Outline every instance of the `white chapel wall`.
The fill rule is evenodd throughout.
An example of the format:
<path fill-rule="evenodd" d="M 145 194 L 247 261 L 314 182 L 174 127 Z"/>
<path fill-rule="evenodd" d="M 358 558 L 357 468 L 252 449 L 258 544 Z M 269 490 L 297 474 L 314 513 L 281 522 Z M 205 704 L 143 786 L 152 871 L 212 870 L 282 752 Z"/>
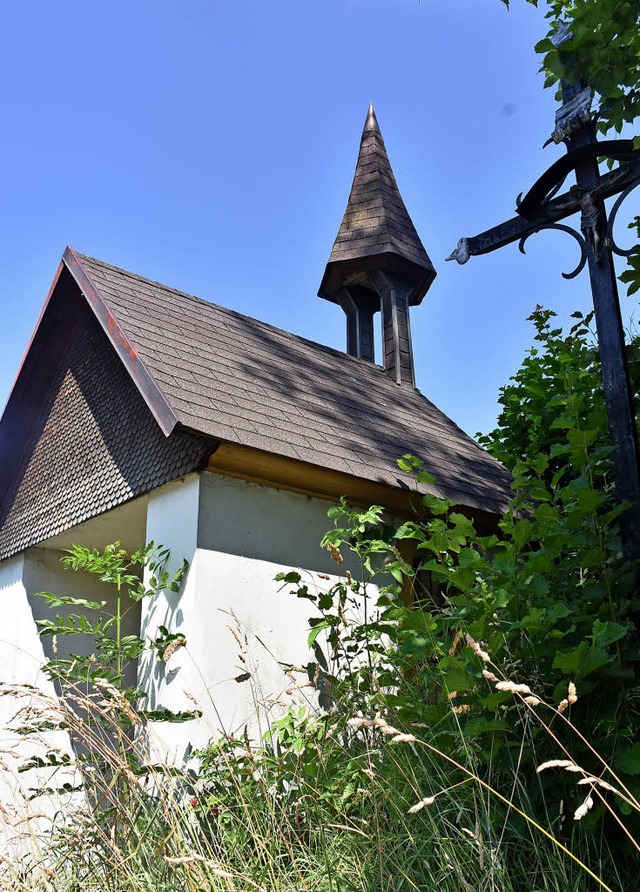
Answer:
<path fill-rule="evenodd" d="M 197 622 L 195 593 L 197 576 L 197 533 L 200 486 L 199 475 L 193 474 L 158 488 L 149 494 L 147 509 L 146 532 L 147 541 L 169 548 L 171 553 L 167 568 L 174 573 L 186 559 L 190 566 L 179 593 L 164 592 L 151 599 L 144 599 L 141 603 L 142 614 L 140 635 L 148 642 L 156 638 L 159 626 L 165 626 L 172 632 L 181 632 L 188 639 L 193 624 Z M 197 663 L 190 658 L 185 665 L 185 649 L 181 648 L 166 663 L 159 661 L 153 651 L 147 650 L 140 661 L 138 679 L 140 688 L 147 694 L 144 705 L 148 709 L 170 708 L 174 711 L 193 710 L 195 706 L 189 696 L 197 678 Z M 167 752 L 172 759 L 180 760 L 189 754 L 190 735 L 183 730 L 186 726 L 157 723 L 150 726 L 148 744 L 151 756 L 162 759 Z"/>
<path fill-rule="evenodd" d="M 59 804 L 54 798 L 44 796 L 30 801 L 30 790 L 49 782 L 50 769 L 19 772 L 18 768 L 35 756 L 43 757 L 50 752 L 72 756 L 69 735 L 65 731 L 43 732 L 28 738 L 18 733 L 29 719 L 41 717 L 57 702 L 53 683 L 41 672 L 46 655 L 35 625 L 30 600 L 29 578 L 34 559 L 32 554 L 27 553 L 0 563 L 0 597 L 3 618 L 0 637 L 0 852 L 22 852 L 32 830 L 26 819 L 35 815 L 36 824 L 42 826 L 53 820 Z M 60 783 L 74 779 L 70 771 L 57 772 Z"/>
<path fill-rule="evenodd" d="M 142 602 L 128 617 L 124 634 L 141 634 L 147 641 L 155 638 L 160 624 L 185 636 L 186 646 L 177 650 L 165 664 L 151 650 L 141 662 L 138 676 L 150 709 L 202 710 L 203 718 L 180 726 L 160 722 L 150 729 L 150 738 L 159 740 L 155 751 L 181 759 L 220 731 L 239 732 L 248 724 L 254 737 L 262 730 L 256 723 L 256 714 L 265 715 L 271 705 L 290 701 L 288 691 L 305 677 L 286 675 L 282 664 L 304 666 L 313 658 L 307 647 L 308 621 L 314 605 L 294 597 L 274 579 L 278 572 L 299 569 L 310 586 L 329 587 L 338 569 L 318 543 L 330 525 L 327 513 L 330 502 L 206 472 L 189 475 L 150 492 L 146 509 L 147 539 L 170 548 L 173 569 L 187 559 L 190 568 L 179 593 L 168 593 Z M 52 638 L 39 638 L 34 620 L 51 616 L 45 603 L 34 594 L 43 590 L 113 603 L 113 596 L 95 577 L 64 571 L 60 563 L 61 550 L 40 547 L 0 564 L 0 591 L 6 616 L 0 635 L 0 682 L 34 684 L 47 696 L 56 694 L 40 667 L 51 654 Z M 81 635 L 57 642 L 58 652 L 91 653 L 92 643 Z M 66 734 L 54 744 L 69 749 Z M 251 678 L 244 683 L 234 680 L 249 671 Z M 296 696 L 302 702 L 310 689 L 301 689 Z M 329 574 L 331 580 L 321 579 L 319 574 Z M 1 728 L 7 717 L 0 712 Z M 20 744 L 20 757 L 28 746 Z"/>
<path fill-rule="evenodd" d="M 61 562 L 65 552 L 46 548 L 32 548 L 25 555 L 24 582 L 34 620 L 51 619 L 56 615 L 64 615 L 84 613 L 90 621 L 94 618 L 92 612 L 74 606 L 51 608 L 36 594 L 40 592 L 51 592 L 55 594 L 106 602 L 105 615 L 113 615 L 115 611 L 115 591 L 100 581 L 98 577 L 88 573 L 65 570 Z M 58 636 L 56 640 L 57 654 L 63 658 L 72 653 L 88 657 L 94 650 L 93 639 L 85 635 L 67 636 Z M 140 605 L 129 605 L 122 621 L 122 635 L 138 634 L 140 626 Z M 44 636 L 41 640 L 45 656 L 52 658 L 52 637 Z M 128 681 L 135 682 L 135 673 Z"/>
<path fill-rule="evenodd" d="M 318 573 L 334 575 L 337 567 L 318 543 L 330 525 L 327 501 L 204 472 L 161 488 L 150 495 L 147 522 L 147 537 L 170 547 L 174 567 L 186 558 L 191 565 L 180 595 L 167 595 L 143 608 L 143 631 L 152 637 L 160 623 L 185 635 L 187 645 L 175 652 L 165 666 L 146 662 L 141 681 L 151 691 L 153 703 L 177 710 L 200 708 L 204 718 L 181 725 L 164 724 L 155 729 L 174 758 L 184 758 L 192 746 L 202 746 L 214 734 L 239 732 L 247 723 L 254 738 L 264 729 L 256 726 L 256 713 L 264 715 L 270 706 L 291 699 L 287 692 L 305 677 L 288 678 L 281 664 L 305 665 L 313 659 L 307 646 L 308 618 L 314 612 L 312 603 L 297 599 L 273 579 L 278 572 L 299 568 L 311 586 L 328 586 L 332 582 L 319 578 Z M 251 679 L 242 683 L 234 680 L 250 671 Z M 306 692 L 303 688 L 298 694 L 299 702 Z"/>

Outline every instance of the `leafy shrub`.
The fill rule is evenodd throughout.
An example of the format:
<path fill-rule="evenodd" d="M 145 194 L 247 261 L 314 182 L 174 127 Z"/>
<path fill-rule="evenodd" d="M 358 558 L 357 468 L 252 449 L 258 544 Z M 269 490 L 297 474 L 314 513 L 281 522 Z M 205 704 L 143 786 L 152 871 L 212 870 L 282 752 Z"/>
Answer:
<path fill-rule="evenodd" d="M 503 411 L 496 432 L 484 438 L 484 445 L 513 469 L 514 504 L 494 535 L 478 536 L 472 521 L 449 502 L 416 493 L 416 516 L 398 526 L 389 523 L 380 507 L 361 512 L 342 504 L 330 512 L 336 526 L 324 539 L 334 556 L 346 547 L 354 551 L 363 565 L 363 580 L 344 579 L 317 597 L 295 573 L 282 576 L 298 595 L 316 603 L 309 643 L 316 645 L 321 630 L 326 636 L 326 655 L 316 654 L 336 711 L 371 719 L 377 712 L 402 729 L 428 728 L 428 742 L 457 760 L 471 759 L 471 770 L 504 791 L 515 782 L 536 815 L 547 818 L 563 838 L 582 833 L 581 846 L 596 832 L 610 865 L 636 872 L 637 852 L 628 840 L 639 838 L 638 812 L 619 796 L 609 810 L 602 801 L 586 813 L 578 830 L 562 817 L 578 810 L 584 797 L 569 775 L 537 775 L 536 766 L 558 757 L 558 746 L 594 775 L 602 771 L 603 759 L 636 801 L 640 796 L 640 733 L 637 619 L 639 608 L 635 569 L 622 561 L 617 522 L 624 505 L 616 504 L 596 348 L 589 336 L 589 318 L 580 316 L 566 338 L 552 324 L 553 314 L 539 309 L 533 314 L 537 344 L 501 397 Z M 507 677 L 536 689 L 538 697 L 569 709 L 570 724 L 521 712 L 511 692 L 489 684 L 471 642 L 480 642 Z M 434 482 L 408 454 L 398 464 L 415 474 L 417 482 Z M 581 698 L 567 704 L 569 684 L 577 686 Z M 588 729 L 588 739 L 574 733 L 575 728 Z"/>

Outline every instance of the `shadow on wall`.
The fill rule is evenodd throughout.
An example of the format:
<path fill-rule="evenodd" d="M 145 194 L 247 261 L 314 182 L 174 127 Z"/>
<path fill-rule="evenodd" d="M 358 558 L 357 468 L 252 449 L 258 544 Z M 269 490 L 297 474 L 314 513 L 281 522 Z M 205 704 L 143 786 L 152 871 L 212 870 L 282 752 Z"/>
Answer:
<path fill-rule="evenodd" d="M 163 708 L 162 695 L 176 679 L 179 673 L 179 669 L 158 658 L 155 650 L 149 647 L 143 653 L 139 662 L 137 684 L 146 694 L 144 708 L 153 711 Z M 156 603 L 155 608 L 144 612 L 140 634 L 144 641 L 148 644 L 155 638 L 155 633 L 160 626 L 164 626 L 172 633 L 180 633 L 184 623 L 184 613 L 180 605 L 186 579 L 178 593 L 164 591 L 162 607 Z"/>
<path fill-rule="evenodd" d="M 61 564 L 62 552 L 41 548 L 29 550 L 26 555 L 23 580 L 34 621 L 46 619 L 53 619 L 55 615 L 65 616 L 85 612 L 90 620 L 90 612 L 67 605 L 52 609 L 38 593 L 45 592 L 97 601 L 106 601 L 105 613 L 111 615 L 115 610 L 115 589 L 90 574 L 65 570 Z M 89 656 L 95 649 L 93 636 L 83 634 L 57 637 L 55 644 L 58 657 L 66 658 L 72 655 Z M 123 618 L 123 635 L 138 635 L 140 627 L 140 604 L 131 602 Z M 41 636 L 45 658 L 50 660 L 55 656 L 53 636 Z M 125 669 L 125 685 L 136 684 L 137 667 L 133 664 Z M 59 685 L 55 685 L 59 695 Z"/>

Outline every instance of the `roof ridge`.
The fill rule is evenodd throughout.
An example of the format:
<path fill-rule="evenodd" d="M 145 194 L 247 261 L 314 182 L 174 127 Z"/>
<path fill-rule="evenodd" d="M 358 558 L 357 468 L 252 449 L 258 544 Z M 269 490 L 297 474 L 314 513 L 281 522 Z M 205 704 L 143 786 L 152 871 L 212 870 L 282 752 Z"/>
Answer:
<path fill-rule="evenodd" d="M 341 350 L 279 327 L 249 315 L 198 296 L 173 287 L 159 281 L 146 277 L 78 251 L 74 251 L 81 260 L 96 264 L 124 275 L 137 281 L 157 287 L 174 294 L 241 320 L 247 320 L 265 329 L 297 340 L 321 350 L 341 360 L 356 363 L 359 369 L 364 369 L 368 372 L 379 373 L 384 383 L 394 389 L 398 386 L 386 375 L 382 366 L 351 355 Z M 430 400 L 416 387 L 415 392 L 423 399 L 436 408 L 434 403 Z"/>

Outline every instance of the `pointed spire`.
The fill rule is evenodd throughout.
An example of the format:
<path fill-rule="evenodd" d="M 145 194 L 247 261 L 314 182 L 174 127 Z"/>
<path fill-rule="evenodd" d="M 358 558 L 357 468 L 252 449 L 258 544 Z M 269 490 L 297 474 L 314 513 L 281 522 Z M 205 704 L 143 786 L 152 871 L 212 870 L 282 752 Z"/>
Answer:
<path fill-rule="evenodd" d="M 435 276 L 435 270 L 421 242 L 400 194 L 372 104 L 370 104 L 362 135 L 359 154 L 352 186 L 346 210 L 327 265 L 318 295 L 339 304 L 341 288 L 355 283 L 367 285 L 366 279 L 368 272 L 385 271 L 401 276 L 409 286 L 409 304 L 415 305 L 420 303 Z"/>
<path fill-rule="evenodd" d="M 378 122 L 375 113 L 373 102 L 370 102 L 368 113 L 364 128 L 363 133 L 367 131 L 374 131 L 380 134 L 380 130 Z"/>

